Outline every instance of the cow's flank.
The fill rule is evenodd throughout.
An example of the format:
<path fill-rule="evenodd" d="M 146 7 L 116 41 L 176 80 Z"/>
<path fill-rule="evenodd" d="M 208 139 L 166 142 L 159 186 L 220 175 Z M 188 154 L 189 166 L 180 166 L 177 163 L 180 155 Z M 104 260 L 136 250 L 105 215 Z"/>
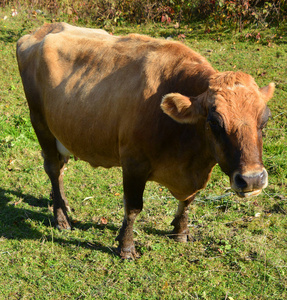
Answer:
<path fill-rule="evenodd" d="M 62 229 L 71 227 L 67 213 L 69 206 L 63 189 L 63 168 L 71 154 L 95 166 L 107 167 L 122 166 L 123 178 L 125 217 L 118 237 L 119 245 L 118 251 L 122 258 L 137 257 L 133 239 L 133 223 L 143 207 L 142 197 L 146 182 L 150 180 L 164 184 L 179 201 L 178 209 L 173 222 L 173 238 L 185 242 L 189 236 L 187 224 L 187 209 L 198 191 L 206 186 L 213 167 L 217 163 L 230 179 L 231 188 L 241 197 L 259 194 L 268 184 L 268 176 L 262 162 L 262 130 L 271 114 L 265 103 L 273 96 L 274 83 L 259 89 L 252 77 L 242 72 L 216 72 L 207 60 L 181 43 L 139 35 L 113 36 L 102 30 L 78 28 L 64 23 L 45 24 L 35 32 L 21 38 L 17 44 L 17 58 L 24 88 L 30 111 L 31 121 L 42 149 L 45 169 L 51 181 L 54 213 L 56 226 Z"/>

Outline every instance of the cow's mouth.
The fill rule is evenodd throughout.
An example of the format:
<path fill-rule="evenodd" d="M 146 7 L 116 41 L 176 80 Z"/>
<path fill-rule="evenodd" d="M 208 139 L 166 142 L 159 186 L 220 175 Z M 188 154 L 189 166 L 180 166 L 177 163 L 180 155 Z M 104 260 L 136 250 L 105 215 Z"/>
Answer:
<path fill-rule="evenodd" d="M 258 189 L 260 190 L 256 190 L 247 192 L 241 192 L 235 191 L 238 196 L 242 198 L 250 197 L 252 196 L 256 196 L 260 194 L 262 190 L 263 189 Z"/>
<path fill-rule="evenodd" d="M 261 193 L 262 189 L 266 188 L 268 184 L 268 176 L 267 172 L 264 167 L 263 169 L 255 172 L 247 172 L 243 173 L 239 172 L 234 172 L 230 180 L 231 187 L 236 193 L 239 197 L 244 198 L 258 195 Z"/>

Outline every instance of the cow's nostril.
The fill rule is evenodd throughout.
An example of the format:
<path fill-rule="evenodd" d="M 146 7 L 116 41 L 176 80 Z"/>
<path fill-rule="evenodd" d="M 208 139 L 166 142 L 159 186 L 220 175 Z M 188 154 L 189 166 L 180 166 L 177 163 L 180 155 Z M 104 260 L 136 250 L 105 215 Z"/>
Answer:
<path fill-rule="evenodd" d="M 243 189 L 247 187 L 248 185 L 248 184 L 245 180 L 241 174 L 237 174 L 235 177 L 235 183 L 238 188 Z"/>

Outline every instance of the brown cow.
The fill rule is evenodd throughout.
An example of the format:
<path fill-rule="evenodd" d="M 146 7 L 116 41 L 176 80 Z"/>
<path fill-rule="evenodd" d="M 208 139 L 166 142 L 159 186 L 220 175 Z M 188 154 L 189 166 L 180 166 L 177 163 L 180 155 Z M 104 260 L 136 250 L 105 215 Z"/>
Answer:
<path fill-rule="evenodd" d="M 63 191 L 63 171 L 65 162 L 71 154 L 89 163 L 94 167 L 101 166 L 106 167 L 121 166 L 123 171 L 125 217 L 118 238 L 120 256 L 124 258 L 137 257 L 133 239 L 133 223 L 143 207 L 142 195 L 147 181 L 152 180 L 166 186 L 180 202 L 173 223 L 173 236 L 180 241 L 186 241 L 189 234 L 187 223 L 187 209 L 198 191 L 206 186 L 213 167 L 217 163 L 230 179 L 231 188 L 241 197 L 259 194 L 268 184 L 267 174 L 262 162 L 262 130 L 271 114 L 266 104 L 274 93 L 274 83 L 259 89 L 252 77 L 242 72 L 216 72 L 204 58 L 181 43 L 132 34 L 125 37 L 109 36 L 105 31 L 79 28 L 63 23 L 45 25 L 33 33 L 22 37 L 17 44 L 18 64 L 30 110 L 31 120 L 43 152 L 45 170 L 51 180 L 55 222 L 60 229 L 71 228 L 67 213 L 69 206 Z"/>

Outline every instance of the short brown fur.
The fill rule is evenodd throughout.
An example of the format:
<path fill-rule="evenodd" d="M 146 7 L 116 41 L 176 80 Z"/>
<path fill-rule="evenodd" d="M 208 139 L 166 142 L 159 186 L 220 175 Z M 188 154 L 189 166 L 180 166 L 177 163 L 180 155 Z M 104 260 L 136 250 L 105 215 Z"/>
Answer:
<path fill-rule="evenodd" d="M 131 35 L 124 37 L 111 36 L 104 31 L 74 27 L 64 23 L 44 25 L 33 34 L 22 37 L 17 44 L 17 58 L 25 92 L 29 105 L 32 123 L 43 151 L 45 169 L 52 183 L 55 221 L 58 228 L 71 228 L 67 213 L 69 206 L 64 194 L 62 178 L 62 171 L 68 158 L 59 148 L 57 140 L 72 154 L 96 167 L 122 166 L 124 190 L 125 216 L 119 236 L 119 254 L 124 258 L 137 257 L 132 235 L 135 218 L 142 209 L 142 196 L 147 180 L 153 180 L 165 185 L 180 202 L 173 224 L 175 228 L 173 234 L 177 240 L 186 240 L 189 235 L 187 224 L 187 209 L 198 191 L 206 186 L 213 167 L 217 162 L 230 179 L 232 188 L 241 196 L 259 193 L 267 184 L 267 175 L 262 163 L 262 145 L 261 124 L 268 118 L 266 103 L 273 95 L 274 85 L 259 89 L 252 77 L 241 72 L 228 72 L 220 73 L 214 70 L 207 60 L 181 43 L 151 38 L 147 36 Z"/>

